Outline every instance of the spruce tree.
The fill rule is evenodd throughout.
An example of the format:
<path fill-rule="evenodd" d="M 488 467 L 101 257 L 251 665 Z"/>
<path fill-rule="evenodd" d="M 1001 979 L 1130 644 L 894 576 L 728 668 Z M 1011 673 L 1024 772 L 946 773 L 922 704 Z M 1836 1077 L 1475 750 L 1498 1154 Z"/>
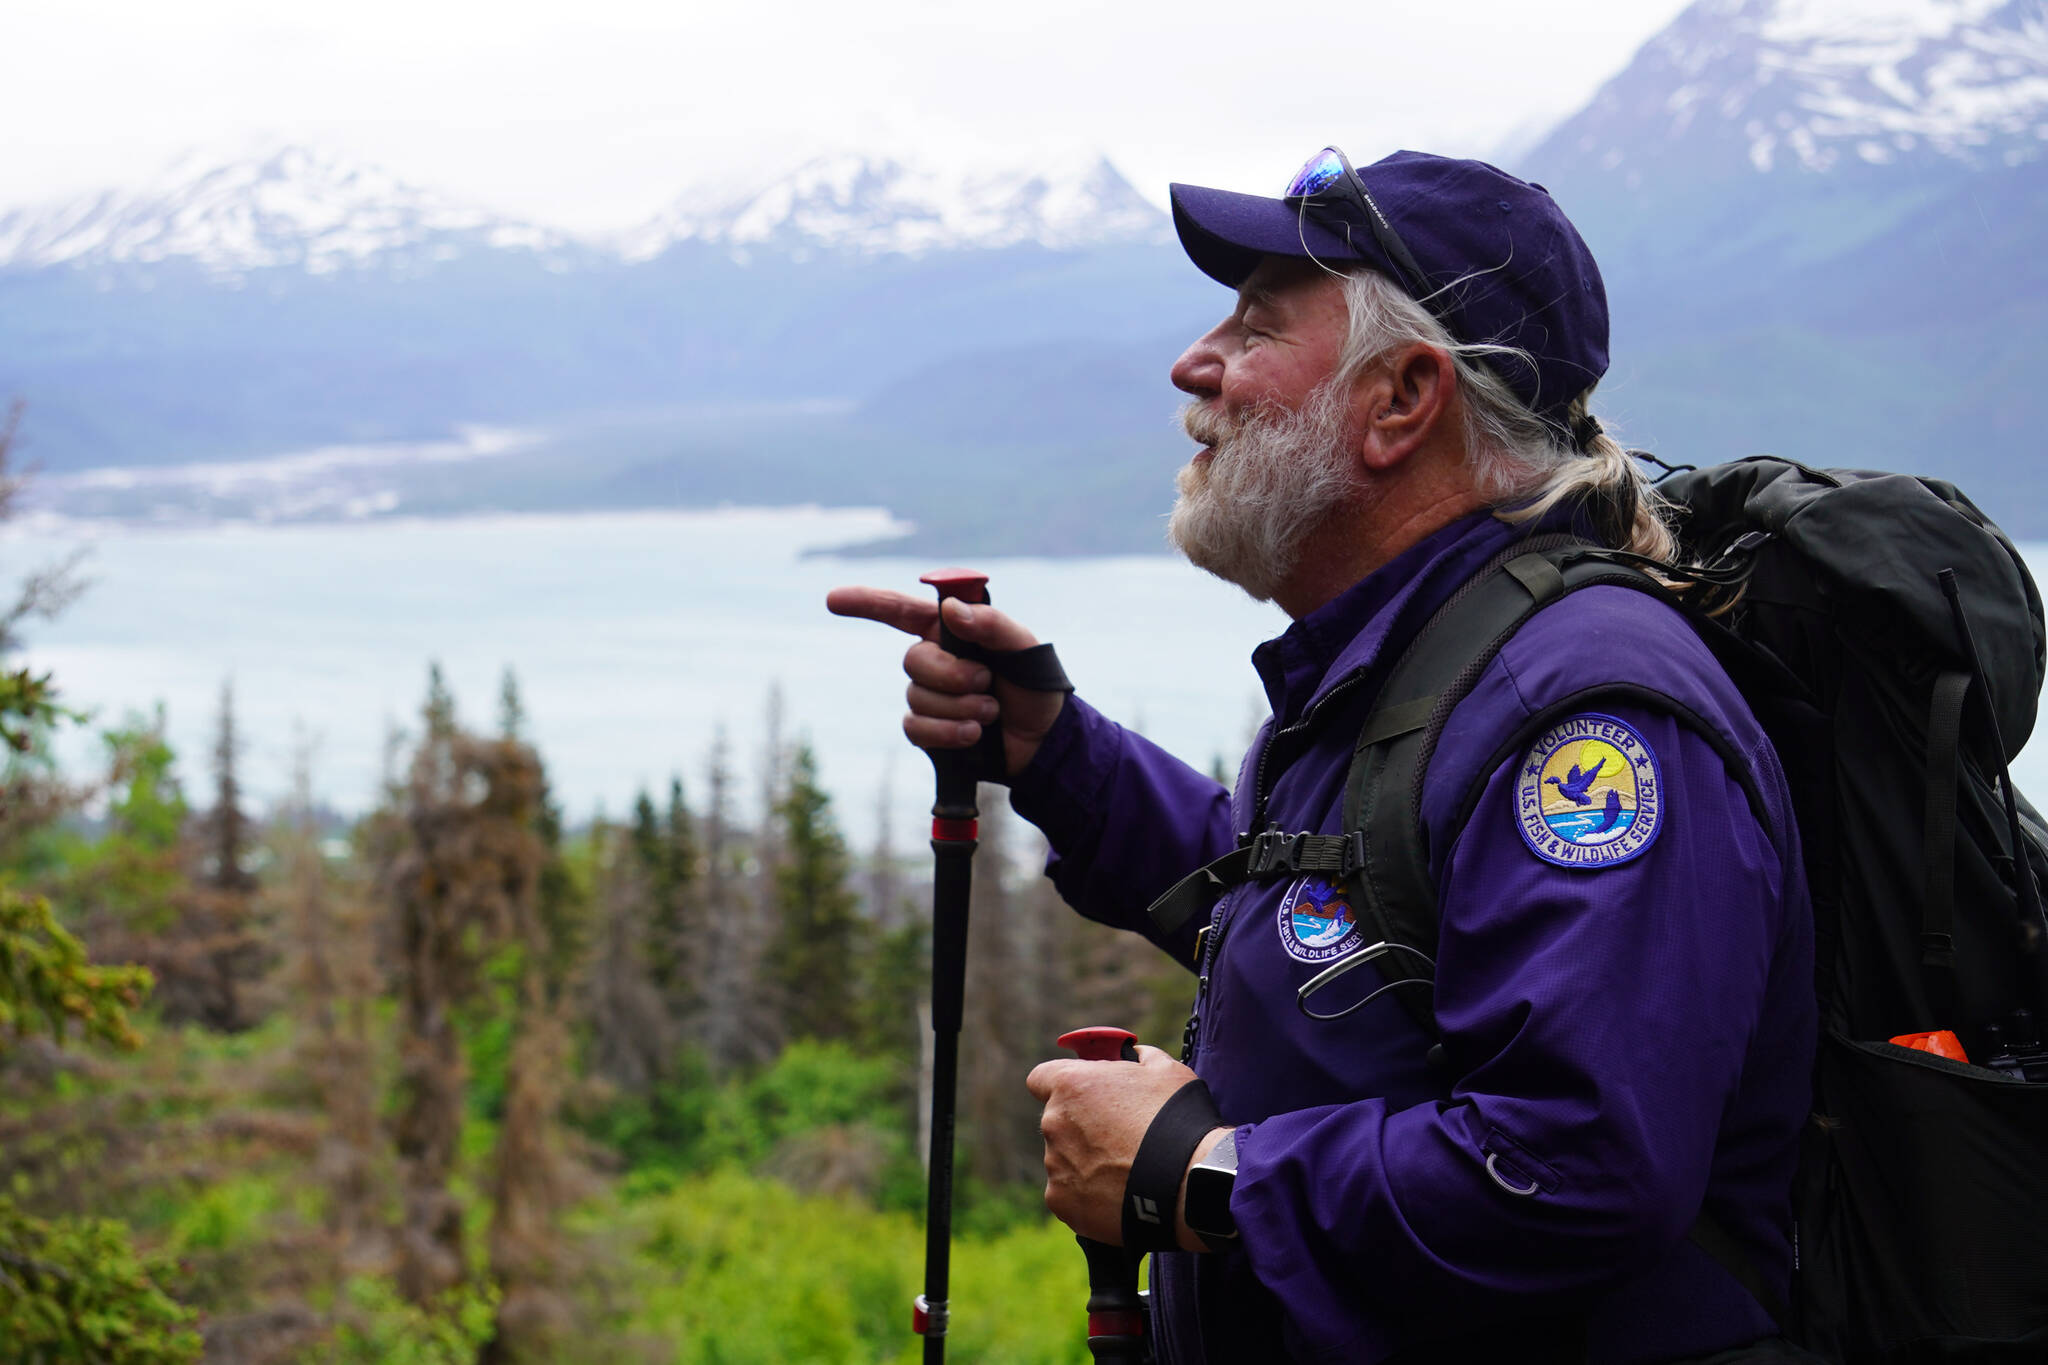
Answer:
<path fill-rule="evenodd" d="M 779 991 L 788 1036 L 827 1039 L 851 1039 L 856 1029 L 856 990 L 866 943 L 856 895 L 848 884 L 849 859 L 831 812 L 830 799 L 819 784 L 814 753 L 807 742 L 796 745 L 790 764 L 787 791 L 779 806 L 785 857 L 776 874 L 775 933 L 768 956 L 769 977 Z"/>
<path fill-rule="evenodd" d="M 633 826 L 627 838 L 648 890 L 647 955 L 651 980 L 661 993 L 671 1016 L 680 1021 L 698 1007 L 702 983 L 702 924 L 696 884 L 698 857 L 694 821 L 685 803 L 680 777 L 671 777 L 666 813 L 660 814 L 644 788 L 636 799 Z"/>
<path fill-rule="evenodd" d="M 107 1361 L 122 1365 L 190 1365 L 202 1356 L 201 1336 L 188 1326 L 194 1315 L 165 1294 L 159 1284 L 174 1268 L 137 1257 L 126 1226 L 109 1220 L 35 1217 L 14 1202 L 26 1192 L 16 1169 L 0 1194 L 0 1346 L 10 1361 Z M 71 1039 L 132 1051 L 142 1043 L 131 1016 L 151 987 L 150 973 L 140 967 L 96 965 L 46 901 L 9 885 L 0 886 L 0 1073 L 9 1076 L 10 1108 L 17 1106 L 29 1072 L 13 1070 L 13 1055 L 29 1034 L 43 1032 L 59 1045 Z M 62 569 L 32 576 L 11 607 L 0 611 L 0 743 L 25 751 L 64 717 L 48 674 L 36 674 L 12 657 L 15 627 L 28 616 L 50 616 L 70 597 Z M 61 808 L 10 769 L 0 786 L 0 835 L 41 829 Z M 0 521 L 6 518 L 22 480 L 8 474 L 8 456 L 21 408 L 16 404 L 0 422 Z M 78 1179 L 90 1184 L 101 1152 L 77 1168 Z"/>
<path fill-rule="evenodd" d="M 508 665 L 502 673 L 499 703 L 499 734 L 501 739 L 513 741 L 524 741 L 526 714 L 514 670 Z"/>
<path fill-rule="evenodd" d="M 250 837 L 250 823 L 239 804 L 240 792 L 239 773 L 240 741 L 236 724 L 232 680 L 222 684 L 213 760 L 216 799 L 207 820 L 208 865 L 207 883 L 221 892 L 245 893 L 254 888 L 255 880 L 245 868 Z"/>

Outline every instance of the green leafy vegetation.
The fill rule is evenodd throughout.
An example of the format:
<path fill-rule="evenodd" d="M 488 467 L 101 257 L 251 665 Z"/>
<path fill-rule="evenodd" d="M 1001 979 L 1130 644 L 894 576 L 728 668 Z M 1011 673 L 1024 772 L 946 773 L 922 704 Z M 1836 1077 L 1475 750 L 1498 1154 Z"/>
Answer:
<path fill-rule="evenodd" d="M 928 963 L 921 861 L 849 848 L 807 742 L 790 739 L 771 700 L 759 774 L 742 783 L 723 739 L 706 758 L 695 806 L 679 778 L 631 803 L 628 823 L 572 826 L 552 798 L 515 681 L 505 678 L 493 733 L 471 729 L 437 669 L 373 810 L 349 820 L 319 809 L 304 754 L 292 797 L 264 816 L 245 809 L 233 692 L 223 689 L 215 741 L 199 771 L 167 742 L 160 713 L 105 727 L 96 771 L 64 772 L 49 758 L 51 733 L 71 724 L 50 678 L 5 668 L 17 624 L 63 599 L 58 576 L 41 575 L 0 624 L 0 1119 L 0 1358 L 30 1362 L 475 1365 L 915 1360 L 909 1305 L 921 1282 L 924 1173 L 919 1147 Z M 1150 1002 L 1185 990 L 1170 963 L 1062 911 L 1044 882 L 1011 871 L 1015 828 L 988 791 L 962 1056 L 952 1356 L 966 1362 L 1084 1361 L 1085 1268 L 1069 1234 L 1044 1215 L 1036 1113 L 1020 1077 L 1075 1022 L 1162 1027 Z"/>

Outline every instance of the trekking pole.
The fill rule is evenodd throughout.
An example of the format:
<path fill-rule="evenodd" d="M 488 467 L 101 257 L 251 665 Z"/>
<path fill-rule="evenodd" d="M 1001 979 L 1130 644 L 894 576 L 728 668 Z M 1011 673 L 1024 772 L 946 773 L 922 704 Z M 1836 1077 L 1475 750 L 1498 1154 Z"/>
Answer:
<path fill-rule="evenodd" d="M 1147 1304 L 1137 1288 L 1139 1258 L 1122 1248 L 1077 1235 L 1077 1239 L 1086 1259 L 1091 1293 L 1087 1303 L 1089 1350 L 1094 1360 L 1119 1365 L 1151 1365 Z M 1057 1045 L 1074 1051 L 1083 1059 L 1137 1061 L 1134 1034 L 1120 1028 L 1098 1026 L 1072 1031 L 1057 1038 Z"/>
<path fill-rule="evenodd" d="M 950 1237 L 958 1047 L 963 1012 L 971 865 L 978 842 L 977 776 L 989 754 L 1000 764 L 1001 738 L 996 725 L 985 725 L 979 745 L 965 750 L 927 750 L 936 771 L 931 844 L 935 855 L 932 952 L 932 1003 L 933 1057 L 924 1292 L 914 1301 L 913 1330 L 924 1338 L 924 1365 L 942 1365 L 949 1322 Z M 952 568 L 925 575 L 920 581 L 937 589 L 941 607 L 938 643 L 950 653 L 960 654 L 961 643 L 944 624 L 943 601 L 955 597 L 972 604 L 987 604 L 986 576 Z"/>

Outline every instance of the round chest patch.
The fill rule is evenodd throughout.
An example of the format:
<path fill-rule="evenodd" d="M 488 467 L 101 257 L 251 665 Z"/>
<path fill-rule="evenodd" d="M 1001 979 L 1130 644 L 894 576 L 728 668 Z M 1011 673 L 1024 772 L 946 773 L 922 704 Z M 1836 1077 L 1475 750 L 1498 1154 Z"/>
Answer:
<path fill-rule="evenodd" d="M 1358 926 L 1351 906 L 1337 885 L 1318 877 L 1306 877 L 1293 884 L 1281 901 L 1278 916 L 1279 936 L 1288 955 L 1305 962 L 1322 962 L 1338 956 L 1356 938 Z"/>
<path fill-rule="evenodd" d="M 1622 720 L 1589 712 L 1564 721 L 1540 735 L 1518 772 L 1515 790 L 1518 824 L 1526 844 L 1541 858 L 1564 867 L 1601 868 L 1626 862 L 1642 854 L 1654 842 L 1665 816 L 1661 777 L 1654 754 L 1639 733 Z"/>

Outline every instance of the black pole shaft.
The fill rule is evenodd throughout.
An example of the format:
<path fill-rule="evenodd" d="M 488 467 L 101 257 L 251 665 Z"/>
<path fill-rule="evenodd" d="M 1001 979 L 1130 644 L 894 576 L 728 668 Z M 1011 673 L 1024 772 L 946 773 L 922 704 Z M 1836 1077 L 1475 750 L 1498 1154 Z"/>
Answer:
<path fill-rule="evenodd" d="M 925 1288 L 919 1302 L 924 1365 L 943 1365 L 950 1320 L 950 1246 L 959 1033 L 963 1015 L 972 860 L 978 844 L 977 780 L 985 761 L 1000 762 L 1000 739 L 996 726 L 986 726 L 977 750 L 930 750 L 935 775 L 932 844 L 935 857 L 931 1011 L 934 1038 L 927 1195 Z M 943 601 L 953 596 L 975 605 L 988 602 L 985 577 L 965 570 L 945 570 L 922 578 L 938 590 L 941 608 L 937 634 L 939 646 L 958 657 L 966 652 L 943 620 Z"/>
<path fill-rule="evenodd" d="M 922 1356 L 927 1365 L 942 1365 L 949 1321 L 950 1237 L 953 1194 L 954 1135 L 957 1105 L 958 1042 L 964 1008 L 964 985 L 972 858 L 979 841 L 975 834 L 941 839 L 935 831 L 964 823 L 971 831 L 978 814 L 970 796 L 965 805 L 944 801 L 946 782 L 940 781 L 942 800 L 934 806 L 935 834 L 932 843 L 935 856 L 932 1001 L 933 1055 L 932 1095 L 926 1223 L 926 1261 L 924 1298 L 928 1315 Z"/>

